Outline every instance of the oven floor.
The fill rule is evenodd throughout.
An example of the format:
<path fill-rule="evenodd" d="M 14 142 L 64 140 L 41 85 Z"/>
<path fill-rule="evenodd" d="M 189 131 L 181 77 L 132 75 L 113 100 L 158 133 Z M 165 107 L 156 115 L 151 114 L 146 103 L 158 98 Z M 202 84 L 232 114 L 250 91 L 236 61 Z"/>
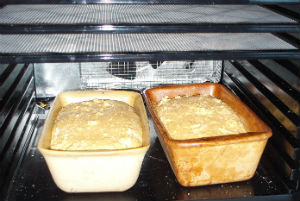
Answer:
<path fill-rule="evenodd" d="M 121 200 L 131 201 L 148 200 L 192 200 L 213 199 L 215 200 L 227 198 L 239 198 L 265 200 L 270 200 L 276 197 L 283 197 L 286 199 L 290 199 L 288 190 L 278 178 L 268 162 L 268 157 L 264 155 L 256 172 L 254 177 L 250 180 L 242 182 L 224 184 L 189 188 L 180 186 L 177 181 L 167 160 L 162 149 L 153 127 L 153 123 L 150 118 L 151 138 L 151 146 L 144 160 L 139 178 L 136 184 L 130 189 L 124 192 L 118 193 L 82 193 L 72 194 L 61 191 L 55 184 L 52 179 L 43 157 L 36 148 L 37 143 L 46 115 L 39 115 L 39 119 L 34 133 L 22 161 L 16 170 L 10 182 L 6 199 L 5 200 L 13 201 L 28 200 L 32 201 L 63 200 L 104 200 L 108 201 Z"/>

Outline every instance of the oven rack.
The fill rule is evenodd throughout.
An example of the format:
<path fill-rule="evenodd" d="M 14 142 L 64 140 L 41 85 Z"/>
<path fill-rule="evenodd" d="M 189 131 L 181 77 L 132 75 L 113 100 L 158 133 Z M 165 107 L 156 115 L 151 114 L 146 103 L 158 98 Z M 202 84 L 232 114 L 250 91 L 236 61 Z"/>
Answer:
<path fill-rule="evenodd" d="M 299 23 L 299 16 L 295 13 L 270 5 L 261 6 L 255 5 L 178 5 L 174 4 L 170 5 L 160 5 L 153 4 L 149 5 L 139 4 L 120 4 L 116 5 L 112 4 L 74 5 L 67 4 L 61 5 L 28 5 L 8 5 L 3 7 L 0 11 L 0 34 L 34 34 L 57 33 L 189 33 L 193 32 L 210 33 L 224 33 L 228 32 L 232 33 L 259 32 L 299 32 L 300 28 Z"/>
<path fill-rule="evenodd" d="M 108 0 L 110 1 L 104 0 L 71 0 L 73 1 L 65 0 L 3 0 L 1 4 L 294 4 L 299 3 L 299 0 L 229 0 L 231 1 L 225 0 L 150 0 L 152 1 L 146 0 Z"/>
<path fill-rule="evenodd" d="M 86 5 L 78 4 L 74 5 L 64 4 L 60 6 L 50 4 L 46 5 L 6 5 L 0 9 L 0 42 L 2 49 L 0 49 L 0 63 L 49 62 L 125 61 L 154 61 L 200 59 L 251 59 L 258 58 L 265 59 L 269 58 L 276 59 L 300 58 L 299 48 L 300 44 L 299 39 L 293 35 L 300 32 L 299 15 L 295 12 L 289 12 L 284 8 L 273 5 L 267 5 L 263 7 L 256 5 L 184 5 L 170 4 L 166 5 L 156 4 L 98 4 Z M 156 48 L 165 44 L 170 45 L 166 48 Z M 279 43 L 283 44 L 280 46 L 273 45 Z M 235 44 L 244 44 L 236 47 Z M 175 48 L 175 43 L 179 44 Z M 269 40 L 273 42 L 265 42 Z"/>

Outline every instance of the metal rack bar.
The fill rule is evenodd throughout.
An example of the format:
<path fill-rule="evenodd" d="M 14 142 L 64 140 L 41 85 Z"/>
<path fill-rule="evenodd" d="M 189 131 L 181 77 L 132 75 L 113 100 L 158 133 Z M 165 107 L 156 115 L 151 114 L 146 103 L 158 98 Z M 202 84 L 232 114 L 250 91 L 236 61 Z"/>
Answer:
<path fill-rule="evenodd" d="M 26 113 L 28 109 L 31 105 L 34 92 L 32 87 L 29 92 L 25 92 L 24 96 L 19 100 L 21 100 L 17 107 L 17 110 L 21 110 L 18 117 L 15 121 L 13 120 L 9 123 L 12 124 L 11 129 L 8 130 L 10 131 L 5 133 L 7 133 L 9 137 L 0 155 L 1 172 L 4 173 L 6 169 L 6 172 L 9 167 L 10 169 L 10 162 L 12 162 L 11 157 L 12 159 L 14 155 L 14 151 L 16 150 L 18 139 L 22 136 L 22 132 L 20 132 L 20 130 L 19 125 L 22 121 L 24 125 L 24 120 L 27 121 L 27 118 L 22 118 L 27 116 L 24 114 Z M 30 110 L 32 112 L 33 108 L 32 106 Z M 4 174 L 0 176 L 4 177 Z"/>
<path fill-rule="evenodd" d="M 6 183 L 9 176 L 15 169 L 14 163 L 18 161 L 17 157 L 18 157 L 20 151 L 24 147 L 20 145 L 23 144 L 24 146 L 24 141 L 28 137 L 24 137 L 25 130 L 32 113 L 34 107 L 33 101 L 34 93 L 33 82 L 32 78 L 30 83 L 26 88 L 23 95 L 17 98 L 18 102 L 15 107 L 15 109 L 11 113 L 7 126 L 3 125 L 1 128 L 2 137 L 1 135 L 1 147 L 0 160 L 1 172 L 0 170 L 1 176 L 1 181 L 0 185 L 1 187 Z M 8 127 L 6 128 L 3 131 L 3 127 Z"/>
<path fill-rule="evenodd" d="M 300 68 L 299 68 L 294 64 L 288 60 L 283 60 L 275 59 L 274 61 L 285 68 L 298 77 L 300 77 Z"/>
<path fill-rule="evenodd" d="M 248 32 L 299 32 L 300 26 L 295 20 L 278 14 L 268 9 L 255 5 L 173 5 L 157 5 L 153 4 L 145 5 L 126 5 L 122 4 L 114 5 L 105 5 L 62 5 L 58 8 L 57 5 L 23 5 L 5 6 L 0 12 L 0 33 L 7 34 L 20 33 L 93 33 L 97 32 L 114 33 L 172 33 L 195 32 L 233 32 L 237 33 Z"/>
<path fill-rule="evenodd" d="M 7 113 L 8 115 L 13 106 L 13 101 L 11 101 L 16 95 L 15 96 L 16 91 L 14 91 L 15 88 L 24 86 L 24 79 L 22 79 L 25 75 L 25 77 L 27 76 L 27 80 L 31 79 L 28 75 L 32 73 L 32 69 L 30 73 L 29 71 L 31 70 L 26 68 L 28 67 L 24 65 L 17 75 L 14 79 L 13 81 L 7 89 L 4 88 L 0 89 L 4 91 L 5 93 L 1 99 L 0 102 L 0 109 L 1 113 L 0 126 L 5 121 Z"/>
<path fill-rule="evenodd" d="M 225 0 L 200 0 L 202 1 L 196 0 L 150 0 L 152 1 L 144 0 L 109 0 L 111 1 L 103 0 L 71 0 L 73 1 L 65 0 L 3 0 L 3 4 L 96 4 L 94 3 L 103 4 L 108 4 L 106 3 L 115 4 L 119 3 L 126 4 L 276 4 L 284 4 L 299 3 L 299 0 L 229 0 L 231 1 Z"/>
<path fill-rule="evenodd" d="M 297 126 L 299 125 L 300 120 L 299 116 L 292 111 L 278 98 L 267 88 L 262 84 L 252 75 L 240 64 L 236 62 L 231 62 L 231 64 L 243 74 L 248 80 L 252 82 L 259 91 L 266 97 L 289 119 Z"/>
<path fill-rule="evenodd" d="M 245 102 L 259 114 L 273 129 L 273 137 L 284 134 L 280 131 L 285 130 L 281 128 L 284 128 L 281 124 L 251 93 L 239 80 L 233 77 L 233 76 L 226 72 L 224 72 L 225 79 L 224 80 L 226 85 L 232 90 Z M 282 160 L 290 169 L 290 171 L 288 177 L 289 179 L 285 181 L 289 181 L 291 179 L 298 179 L 297 175 L 298 167 L 297 159 L 293 160 L 286 152 L 283 147 L 282 144 L 278 144 L 277 140 L 271 139 L 270 138 L 270 143 L 276 148 L 277 156 L 279 155 Z M 228 83 L 227 79 L 229 79 L 235 84 L 233 85 Z M 299 151 L 299 149 L 295 147 L 295 151 Z M 296 139 L 292 142 L 296 143 Z M 297 146 L 299 146 L 298 143 Z M 279 158 L 276 159 L 279 160 Z"/>
<path fill-rule="evenodd" d="M 0 34 L 28 34 L 63 33 L 129 33 L 188 33 L 186 32 L 193 33 L 242 33 L 246 32 L 251 33 L 257 33 L 274 32 L 278 33 L 293 32 L 300 32 L 300 24 L 233 24 L 218 24 L 208 23 L 206 24 L 189 24 L 167 25 L 109 25 L 109 27 L 106 25 L 13 25 L 15 26 L 7 25 L 0 25 Z"/>
<path fill-rule="evenodd" d="M 258 108 L 257 112 L 258 111 L 262 113 L 261 114 L 268 118 L 266 119 L 268 124 L 275 128 L 275 131 L 279 131 L 277 132 L 284 137 L 293 147 L 294 148 L 299 148 L 299 146 L 298 139 L 293 136 L 276 118 L 272 115 L 272 113 L 265 108 L 249 91 L 245 86 L 244 88 L 241 82 L 231 76 L 232 80 L 241 88 L 242 88 L 247 97 L 249 97 L 249 99 L 248 104 L 253 107 Z"/>
<path fill-rule="evenodd" d="M 300 20 L 300 14 L 292 11 L 288 9 L 281 7 L 277 5 L 265 5 L 264 7 L 269 9 L 280 14 L 295 20 L 299 22 Z"/>
<path fill-rule="evenodd" d="M 277 34 L 273 34 L 276 36 L 291 44 L 299 49 L 300 49 L 300 40 L 295 37 L 290 35 L 287 33 L 275 33 Z"/>
<path fill-rule="evenodd" d="M 16 66 L 16 64 L 12 64 L 8 65 L 4 71 L 0 76 L 0 87 L 2 86 L 5 81 L 9 76 L 12 71 L 13 71 Z"/>
<path fill-rule="evenodd" d="M 10 87 L 11 90 L 7 92 L 9 94 L 6 94 L 7 99 L 1 103 L 1 108 L 0 110 L 2 114 L 1 113 L 0 131 L 1 135 L 0 148 L 0 156 L 1 154 L 2 156 L 5 145 L 10 134 L 9 132 L 5 134 L 5 130 L 8 128 L 11 121 L 14 117 L 14 112 L 17 112 L 17 108 L 20 102 L 19 101 L 19 97 L 20 97 L 24 96 L 23 91 L 27 91 L 29 88 L 32 89 L 34 85 L 32 74 L 33 72 L 32 70 L 30 71 L 23 71 L 21 72 L 22 76 L 19 76 L 15 79 L 20 79 L 13 83 L 12 87 Z M 17 90 L 19 90 L 19 94 L 18 92 Z"/>
<path fill-rule="evenodd" d="M 28 140 L 26 135 L 28 125 L 33 113 L 34 104 L 33 103 L 35 95 L 33 72 L 33 68 L 26 64 L 18 64 L 20 65 L 11 64 L 6 67 L 6 69 L 2 71 L 1 78 L 1 92 L 2 90 L 1 96 L 0 109 L 1 113 L 0 132 L 0 178 L 1 176 L 0 185 L 0 197 L 5 198 L 5 189 L 7 189 L 9 182 L 14 171 L 16 171 L 16 166 L 19 162 L 19 158 L 21 158 L 21 153 L 24 149 Z"/>
<path fill-rule="evenodd" d="M 287 82 L 281 78 L 276 74 L 259 61 L 255 60 L 249 60 L 251 61 L 247 61 L 251 64 L 258 70 L 263 73 L 263 75 L 267 77 L 274 83 L 278 86 L 284 91 L 291 96 L 294 100 L 299 101 L 300 99 L 300 92 L 298 91 Z"/>
<path fill-rule="evenodd" d="M 276 157 L 276 160 L 280 161 L 280 163 L 284 164 L 285 167 L 283 171 L 281 169 L 282 174 L 280 175 L 287 175 L 285 181 L 285 183 L 291 183 L 291 186 L 295 187 L 295 180 L 296 181 L 298 180 L 299 176 L 299 167 L 295 161 L 292 161 L 292 160 L 282 147 L 282 145 L 281 145 L 273 139 L 271 139 L 270 142 L 270 146 L 272 146 L 272 153 L 278 153 L 275 155 L 279 155 L 283 157 Z M 287 163 L 288 167 L 286 165 Z M 292 184 L 293 182 L 294 184 Z"/>
<path fill-rule="evenodd" d="M 1 198 L 6 198 L 3 200 L 6 200 L 7 195 L 8 197 L 7 192 L 10 187 L 11 183 L 10 183 L 12 178 L 13 178 L 15 173 L 18 169 L 24 158 L 23 158 L 28 147 L 35 130 L 37 126 L 38 120 L 38 119 L 34 114 L 34 104 L 31 104 L 27 111 L 28 113 L 28 117 L 26 122 L 22 121 L 18 131 L 22 134 L 21 135 L 15 146 L 15 148 L 13 156 L 10 160 L 10 165 L 6 173 L 5 177 L 2 177 L 3 179 L 0 185 L 2 187 L 0 190 L 0 194 Z M 25 117 L 24 120 L 26 119 Z"/>
<path fill-rule="evenodd" d="M 265 152 L 268 157 L 273 163 L 272 167 L 274 171 L 276 171 L 278 176 L 285 184 L 289 188 L 291 192 L 295 192 L 297 188 L 297 181 L 299 178 L 299 168 L 291 169 L 288 167 L 285 161 L 282 157 L 276 157 L 281 154 L 280 153 L 280 152 L 276 146 L 275 144 L 275 147 L 272 141 L 270 141 L 269 145 L 266 147 Z"/>
<path fill-rule="evenodd" d="M 230 50 L 228 51 L 203 51 L 195 52 L 197 51 L 183 52 L 158 52 L 122 53 L 102 53 L 104 54 L 85 52 L 87 53 L 75 53 L 67 54 L 61 53 L 53 54 L 55 53 L 43 54 L 0 54 L 0 63 L 26 63 L 30 62 L 35 63 L 43 63 L 47 62 L 51 63 L 70 62 L 75 62 L 118 61 L 151 61 L 156 60 L 160 61 L 173 60 L 210 60 L 243 59 L 300 59 L 300 50 L 234 50 Z"/>

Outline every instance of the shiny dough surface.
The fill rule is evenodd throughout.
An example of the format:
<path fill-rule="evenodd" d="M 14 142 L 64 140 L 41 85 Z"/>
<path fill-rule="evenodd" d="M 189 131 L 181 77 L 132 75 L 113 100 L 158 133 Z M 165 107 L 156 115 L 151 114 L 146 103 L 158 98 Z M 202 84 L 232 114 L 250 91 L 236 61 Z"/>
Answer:
<path fill-rule="evenodd" d="M 155 110 L 160 120 L 166 129 L 169 137 L 179 140 L 192 139 L 206 137 L 218 136 L 236 134 L 247 132 L 246 128 L 237 114 L 230 106 L 221 100 L 209 95 L 198 95 L 194 96 L 185 97 L 177 96 L 171 99 L 165 96 L 155 107 Z"/>
<path fill-rule="evenodd" d="M 60 150 L 79 150 L 118 149 L 132 148 L 142 146 L 142 128 L 140 118 L 136 113 L 134 108 L 126 103 L 114 100 L 95 99 L 93 100 L 69 104 L 62 108 L 59 112 L 52 131 L 51 149 Z"/>

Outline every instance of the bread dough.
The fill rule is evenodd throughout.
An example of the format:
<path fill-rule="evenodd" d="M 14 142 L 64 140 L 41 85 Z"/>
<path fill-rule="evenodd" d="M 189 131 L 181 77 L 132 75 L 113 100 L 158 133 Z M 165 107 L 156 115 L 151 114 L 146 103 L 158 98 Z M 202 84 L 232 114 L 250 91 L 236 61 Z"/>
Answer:
<path fill-rule="evenodd" d="M 67 105 L 60 110 L 52 130 L 51 149 L 60 150 L 87 150 L 110 149 L 122 149 L 142 146 L 142 129 L 140 117 L 136 114 L 135 109 L 126 103 L 114 100 L 109 100 L 95 99 L 93 100 L 70 104 Z"/>
<path fill-rule="evenodd" d="M 221 100 L 209 95 L 198 95 L 192 96 L 185 97 L 177 96 L 171 99 L 165 96 L 155 107 L 157 115 L 167 131 L 168 134 L 171 138 L 181 140 L 199 138 L 206 137 L 227 135 L 243 133 L 247 132 L 246 128 L 237 114 L 230 106 Z"/>

